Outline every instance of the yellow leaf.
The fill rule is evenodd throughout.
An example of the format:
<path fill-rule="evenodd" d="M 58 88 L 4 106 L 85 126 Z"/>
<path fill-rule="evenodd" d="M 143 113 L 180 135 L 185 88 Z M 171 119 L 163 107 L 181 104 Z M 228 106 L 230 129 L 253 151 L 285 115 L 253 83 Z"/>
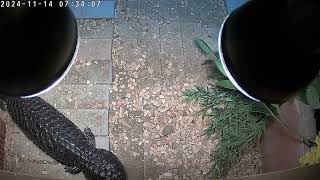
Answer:
<path fill-rule="evenodd" d="M 304 155 L 301 158 L 300 156 L 299 162 L 301 166 L 317 164 L 320 163 L 320 140 L 319 136 L 317 136 L 315 141 L 317 145 L 317 146 L 311 148 L 310 152 L 308 152 Z"/>

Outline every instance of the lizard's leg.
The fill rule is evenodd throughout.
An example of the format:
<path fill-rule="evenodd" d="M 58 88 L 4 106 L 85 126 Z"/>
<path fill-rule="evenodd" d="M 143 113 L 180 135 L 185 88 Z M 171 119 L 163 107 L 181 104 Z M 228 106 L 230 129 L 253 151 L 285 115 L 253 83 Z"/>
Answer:
<path fill-rule="evenodd" d="M 65 168 L 65 172 L 72 174 L 77 174 L 81 172 L 82 171 L 79 167 L 75 166 L 65 166 L 64 170 Z"/>
<path fill-rule="evenodd" d="M 88 127 L 84 129 L 84 134 L 86 137 L 86 138 L 88 141 L 90 145 L 95 147 L 96 143 L 95 142 L 95 137 L 90 128 L 88 128 Z"/>

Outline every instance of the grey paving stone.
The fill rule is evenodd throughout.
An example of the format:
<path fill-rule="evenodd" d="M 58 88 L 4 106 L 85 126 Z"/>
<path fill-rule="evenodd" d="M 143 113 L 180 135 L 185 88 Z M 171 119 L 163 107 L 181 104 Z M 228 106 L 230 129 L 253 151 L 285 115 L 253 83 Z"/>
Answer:
<path fill-rule="evenodd" d="M 198 5 L 199 5 L 201 19 L 203 20 L 206 19 L 210 19 L 223 20 L 227 13 L 226 12 L 225 4 L 224 0 L 197 0 L 199 1 Z"/>
<path fill-rule="evenodd" d="M 214 17 L 212 18 L 206 18 L 201 20 L 201 26 L 204 28 L 215 28 L 217 25 L 218 23 L 219 27 L 223 22 L 224 19 L 220 18 L 216 18 Z"/>
<path fill-rule="evenodd" d="M 127 40 L 123 41 L 123 43 L 118 47 L 119 49 L 119 60 L 128 63 L 130 63 L 132 58 L 140 58 L 141 54 L 140 56 L 138 52 L 137 54 L 138 42 L 137 44 L 137 39 L 133 39 L 135 40 Z M 116 66 L 115 68 L 117 68 Z"/>
<path fill-rule="evenodd" d="M 112 83 L 112 65 L 111 60 L 87 60 L 89 59 L 81 60 L 77 59 L 75 63 L 68 74 L 67 75 L 64 80 L 63 83 L 86 83 L 89 81 L 93 83 Z"/>
<path fill-rule="evenodd" d="M 218 39 L 219 35 L 220 27 L 219 25 L 214 26 L 216 27 L 210 28 L 202 28 L 203 35 L 203 39 L 210 47 L 213 51 L 217 51 L 218 53 Z"/>
<path fill-rule="evenodd" d="M 110 129 L 110 134 L 113 136 L 111 140 L 114 147 L 111 147 L 111 150 L 116 152 L 117 155 L 121 160 L 127 172 L 129 180 L 137 180 L 144 179 L 144 150 L 142 141 L 143 141 L 143 123 L 138 123 L 136 119 L 131 118 L 129 119 L 125 119 L 125 125 L 121 123 L 116 124 L 112 124 L 112 127 Z M 144 122 L 144 120 L 141 121 Z"/>
<path fill-rule="evenodd" d="M 160 19 L 173 20 L 179 20 L 179 8 L 178 1 L 174 0 L 160 0 Z"/>
<path fill-rule="evenodd" d="M 199 1 L 197 0 L 183 0 L 181 1 L 180 2 L 180 13 L 181 21 L 194 22 L 199 22 L 201 21 L 200 14 L 199 5 Z"/>
<path fill-rule="evenodd" d="M 26 174 L 33 176 L 40 177 L 44 177 L 59 178 L 70 180 L 85 180 L 85 178 L 82 173 L 80 173 L 76 175 L 71 175 L 65 172 L 64 170 L 64 166 L 60 164 L 54 165 L 48 164 L 44 164 L 25 162 L 18 162 L 14 168 L 14 172 Z"/>
<path fill-rule="evenodd" d="M 113 25 L 111 20 L 103 19 L 82 19 L 77 21 L 80 35 L 80 38 L 85 39 L 112 39 L 113 31 Z"/>
<path fill-rule="evenodd" d="M 76 124 L 83 132 L 84 128 L 89 127 L 95 136 L 96 135 L 108 135 L 108 110 L 99 110 L 87 109 L 77 110 L 72 109 L 68 110 L 64 110 L 70 112 L 70 120 Z"/>
<path fill-rule="evenodd" d="M 140 23 L 140 26 L 138 28 L 138 40 L 156 40 L 160 38 L 160 28 L 159 21 L 157 20 L 142 20 L 138 23 Z"/>
<path fill-rule="evenodd" d="M 159 39 L 154 39 L 150 40 L 142 40 L 138 42 L 138 47 L 145 55 L 144 62 L 143 60 L 144 66 L 140 68 L 138 72 L 139 76 L 138 80 L 137 78 L 138 85 L 139 83 L 138 88 L 143 88 L 152 86 L 158 82 L 159 82 L 162 75 L 162 56 L 160 53 L 160 43 Z"/>
<path fill-rule="evenodd" d="M 96 147 L 99 148 L 108 150 L 110 149 L 109 138 L 108 136 L 97 136 L 95 137 Z"/>
<path fill-rule="evenodd" d="M 31 141 L 20 131 L 19 133 L 14 133 L 12 139 L 15 140 L 11 142 L 11 148 L 9 154 L 11 157 L 19 159 L 19 161 L 27 162 L 40 163 L 45 163 L 47 162 L 51 164 L 58 164 L 57 162 L 40 149 Z"/>
<path fill-rule="evenodd" d="M 138 14 L 138 0 L 127 0 L 123 1 L 126 12 L 126 14 L 132 17 L 136 17 Z"/>
<path fill-rule="evenodd" d="M 201 29 L 201 25 L 200 23 L 186 22 L 181 22 L 181 28 L 182 36 L 184 40 L 188 40 L 192 41 L 195 38 L 201 38 L 202 34 Z"/>
<path fill-rule="evenodd" d="M 43 98 L 57 108 L 64 109 L 107 109 L 109 106 L 109 91 L 110 85 L 92 84 L 89 85 L 85 84 L 76 84 L 78 85 L 70 84 L 61 84 L 56 87 L 49 92 L 41 96 Z"/>
<path fill-rule="evenodd" d="M 158 20 L 159 20 L 160 6 L 160 0 L 138 0 L 138 13 L 142 16 L 148 17 L 149 19 Z"/>
<path fill-rule="evenodd" d="M 182 48 L 182 44 L 181 29 L 180 22 L 169 22 L 171 23 L 161 25 L 160 28 L 160 35 L 161 51 L 166 54 L 178 57 L 182 56 L 183 52 Z"/>
<path fill-rule="evenodd" d="M 184 55 L 188 53 L 189 51 L 194 49 L 195 46 L 193 40 L 196 38 L 202 38 L 203 34 L 201 30 L 201 24 L 199 23 L 186 22 L 182 22 L 181 25 L 182 37 L 183 45 Z M 194 54 L 193 51 L 190 55 Z M 189 48 L 190 46 L 191 48 L 191 49 Z"/>
<path fill-rule="evenodd" d="M 80 39 L 80 46 L 77 57 L 78 60 L 110 60 L 111 58 L 111 50 L 112 40 L 110 39 Z"/>
<path fill-rule="evenodd" d="M 119 22 L 117 26 L 114 27 L 117 28 L 117 31 L 122 38 L 130 40 L 136 40 L 138 35 L 138 27 L 136 23 L 129 21 L 121 21 L 123 22 Z"/>

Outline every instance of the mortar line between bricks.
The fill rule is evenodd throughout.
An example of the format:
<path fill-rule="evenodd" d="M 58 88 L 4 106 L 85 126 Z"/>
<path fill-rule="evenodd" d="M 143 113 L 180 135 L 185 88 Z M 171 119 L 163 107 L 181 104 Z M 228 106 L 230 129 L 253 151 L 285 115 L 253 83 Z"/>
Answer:
<path fill-rule="evenodd" d="M 80 40 L 112 40 L 112 36 L 111 38 L 106 38 L 92 37 L 88 38 L 80 37 Z"/>
<path fill-rule="evenodd" d="M 110 61 L 111 69 L 111 83 L 109 83 L 110 86 L 108 92 L 109 96 L 108 101 L 109 99 L 108 106 L 107 122 L 108 134 L 108 139 L 109 137 L 108 146 L 110 151 L 111 151 L 111 147 L 110 130 L 110 124 L 109 124 L 111 116 L 112 104 L 112 95 L 113 79 L 114 70 L 113 67 L 113 61 L 112 50 L 114 43 L 114 39 L 113 39 L 115 31 L 115 27 L 113 24 L 112 29 L 112 34 L 110 50 L 111 51 L 110 55 L 112 56 L 110 57 L 111 63 Z M 117 9 L 117 5 L 115 5 L 115 9 Z"/>
<path fill-rule="evenodd" d="M 100 38 L 96 37 L 84 38 L 80 37 L 80 40 L 84 39 L 85 40 L 91 40 L 89 39 L 96 40 L 111 40 L 114 38 L 110 37 L 112 38 Z M 114 27 L 113 26 L 113 28 L 114 28 Z"/>
<path fill-rule="evenodd" d="M 87 83 L 79 83 L 73 82 L 75 83 L 71 82 L 63 82 L 65 83 L 61 83 L 61 85 L 86 85 L 91 86 Z M 96 82 L 92 82 L 94 83 L 93 86 L 98 85 L 112 85 L 112 83 L 108 83 Z"/>

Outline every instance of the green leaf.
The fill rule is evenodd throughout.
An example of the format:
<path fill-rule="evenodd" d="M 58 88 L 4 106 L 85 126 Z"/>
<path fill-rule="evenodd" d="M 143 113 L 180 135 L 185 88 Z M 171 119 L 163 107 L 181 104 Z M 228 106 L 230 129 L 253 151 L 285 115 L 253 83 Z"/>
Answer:
<path fill-rule="evenodd" d="M 316 89 L 319 95 L 320 93 L 320 80 L 318 79 L 314 80 L 314 82 L 312 84 Z"/>
<path fill-rule="evenodd" d="M 201 39 L 194 39 L 194 44 L 204 53 L 212 60 L 214 61 L 217 67 L 221 73 L 225 76 L 226 76 L 226 74 L 223 68 L 221 60 L 215 56 L 215 55 L 211 49 L 206 42 Z"/>
<path fill-rule="evenodd" d="M 217 82 L 216 81 L 216 86 L 222 87 L 225 88 L 234 90 L 238 90 L 232 83 L 230 80 L 222 80 Z"/>
<path fill-rule="evenodd" d="M 306 96 L 306 89 L 303 89 L 299 91 L 296 96 L 296 99 L 304 103 L 304 104 L 308 104 Z"/>
<path fill-rule="evenodd" d="M 218 58 L 217 57 L 214 61 L 217 67 L 222 74 L 226 77 L 227 77 L 227 76 L 223 68 L 223 66 L 221 60 Z"/>
<path fill-rule="evenodd" d="M 209 59 L 207 60 L 205 60 L 201 65 L 213 64 L 215 62 L 213 60 Z"/>
<path fill-rule="evenodd" d="M 264 114 L 268 116 L 272 116 L 271 112 L 269 111 L 265 105 L 261 103 L 257 103 L 254 107 L 253 105 L 252 108 L 251 107 L 250 112 L 255 113 Z"/>
<path fill-rule="evenodd" d="M 208 46 L 206 42 L 205 42 L 201 39 L 194 39 L 194 41 L 195 45 L 207 55 L 210 56 L 212 56 L 213 52 L 209 46 Z"/>
<path fill-rule="evenodd" d="M 311 85 L 310 85 L 307 90 L 306 92 L 306 96 L 308 104 L 314 107 L 314 106 L 318 106 L 320 105 L 319 96 L 319 95 L 315 87 Z"/>

